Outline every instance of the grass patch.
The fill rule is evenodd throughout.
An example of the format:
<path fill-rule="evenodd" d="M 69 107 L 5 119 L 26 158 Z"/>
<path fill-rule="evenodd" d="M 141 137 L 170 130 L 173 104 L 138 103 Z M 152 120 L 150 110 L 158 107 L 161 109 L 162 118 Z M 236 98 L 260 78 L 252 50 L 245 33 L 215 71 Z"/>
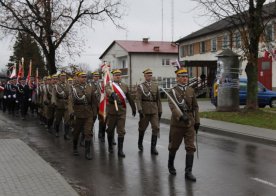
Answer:
<path fill-rule="evenodd" d="M 271 112 L 276 112 L 276 108 L 262 108 L 261 110 L 268 112 L 273 111 Z"/>
<path fill-rule="evenodd" d="M 245 111 L 243 110 L 239 112 L 215 112 L 217 111 L 211 112 L 200 112 L 200 117 L 205 118 L 235 123 L 244 125 L 248 125 L 256 127 L 272 129 L 276 130 L 276 113 L 264 110 L 267 109 L 271 109 L 269 108 L 265 108 L 265 109 L 253 111 Z"/>

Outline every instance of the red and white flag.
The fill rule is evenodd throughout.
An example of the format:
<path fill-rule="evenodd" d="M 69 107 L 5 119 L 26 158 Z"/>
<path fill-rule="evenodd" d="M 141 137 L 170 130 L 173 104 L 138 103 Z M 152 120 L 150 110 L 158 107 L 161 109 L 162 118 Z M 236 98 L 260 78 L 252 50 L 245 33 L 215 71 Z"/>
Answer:
<path fill-rule="evenodd" d="M 113 85 L 112 83 L 114 91 L 118 96 L 124 108 L 126 108 L 126 96 L 125 94 L 119 85 L 113 82 Z"/>
<path fill-rule="evenodd" d="M 110 74 L 110 69 L 109 71 L 110 66 L 109 66 L 105 63 L 100 67 L 102 68 L 103 78 L 102 84 L 100 101 L 99 110 L 99 114 L 105 122 L 105 120 L 107 115 L 106 112 L 106 108 L 108 103 L 107 94 L 106 96 L 105 86 L 109 83 L 111 79 Z"/>
<path fill-rule="evenodd" d="M 23 67 L 21 63 L 19 61 L 19 70 L 17 76 L 17 85 L 19 82 L 19 78 L 22 78 L 23 76 Z"/>
<path fill-rule="evenodd" d="M 27 77 L 27 79 L 26 84 L 27 82 L 30 87 L 31 85 L 31 80 L 30 79 L 32 71 L 32 60 L 30 60 L 29 69 Z"/>
<path fill-rule="evenodd" d="M 16 65 L 15 65 L 11 67 L 13 68 L 11 69 L 13 69 L 11 73 L 10 78 L 12 78 L 16 77 Z"/>

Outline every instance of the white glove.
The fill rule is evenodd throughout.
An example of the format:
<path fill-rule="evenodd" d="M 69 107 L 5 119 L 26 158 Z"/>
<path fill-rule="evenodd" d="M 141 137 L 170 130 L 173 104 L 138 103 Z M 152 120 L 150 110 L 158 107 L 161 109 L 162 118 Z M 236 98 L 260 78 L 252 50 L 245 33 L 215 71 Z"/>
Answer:
<path fill-rule="evenodd" d="M 30 103 L 31 99 L 31 98 L 29 98 L 28 100 Z"/>
<path fill-rule="evenodd" d="M 13 98 L 16 98 L 16 94 L 15 95 L 14 93 Z"/>
<path fill-rule="evenodd" d="M 18 103 L 18 100 L 14 101 L 17 103 Z"/>
<path fill-rule="evenodd" d="M 4 95 L 3 98 L 6 99 L 8 97 Z"/>
<path fill-rule="evenodd" d="M 8 95 L 8 98 L 11 98 L 11 95 Z"/>

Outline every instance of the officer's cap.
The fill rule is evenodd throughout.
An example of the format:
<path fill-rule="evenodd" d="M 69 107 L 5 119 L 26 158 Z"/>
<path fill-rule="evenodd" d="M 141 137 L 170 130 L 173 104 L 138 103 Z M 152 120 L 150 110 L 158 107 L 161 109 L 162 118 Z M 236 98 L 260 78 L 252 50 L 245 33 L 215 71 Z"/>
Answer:
<path fill-rule="evenodd" d="M 186 68 L 181 68 L 175 71 L 175 72 L 178 77 L 183 76 L 188 76 L 188 72 Z"/>
<path fill-rule="evenodd" d="M 82 76 L 86 76 L 86 73 L 84 72 L 79 72 L 77 76 L 80 76 L 78 77 Z"/>
<path fill-rule="evenodd" d="M 92 71 L 93 76 L 100 76 L 99 72 L 97 71 L 93 72 Z"/>
<path fill-rule="evenodd" d="M 113 75 L 121 75 L 122 72 L 120 71 L 122 70 L 116 69 L 111 72 Z"/>
<path fill-rule="evenodd" d="M 51 80 L 53 78 L 51 76 L 47 76 L 47 80 Z"/>
<path fill-rule="evenodd" d="M 58 74 L 56 74 L 52 75 L 53 80 L 54 79 L 57 79 L 58 78 Z"/>
<path fill-rule="evenodd" d="M 66 76 L 66 73 L 64 72 L 62 72 L 58 75 L 61 76 Z"/>
<path fill-rule="evenodd" d="M 72 81 L 74 80 L 70 77 L 69 79 L 68 77 L 68 81 Z"/>
<path fill-rule="evenodd" d="M 152 70 L 149 68 L 146 69 L 142 72 L 145 74 L 152 74 Z"/>

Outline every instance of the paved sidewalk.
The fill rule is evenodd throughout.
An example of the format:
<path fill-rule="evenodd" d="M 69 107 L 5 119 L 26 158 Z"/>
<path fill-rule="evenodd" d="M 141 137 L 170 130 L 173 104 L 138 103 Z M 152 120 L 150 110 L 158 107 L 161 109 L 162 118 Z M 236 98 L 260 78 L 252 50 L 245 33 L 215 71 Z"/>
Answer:
<path fill-rule="evenodd" d="M 22 141 L 18 139 L 0 139 L 0 196 L 68 196 L 78 196 L 77 192 L 74 190 L 58 172 L 46 162 L 35 152 Z"/>

